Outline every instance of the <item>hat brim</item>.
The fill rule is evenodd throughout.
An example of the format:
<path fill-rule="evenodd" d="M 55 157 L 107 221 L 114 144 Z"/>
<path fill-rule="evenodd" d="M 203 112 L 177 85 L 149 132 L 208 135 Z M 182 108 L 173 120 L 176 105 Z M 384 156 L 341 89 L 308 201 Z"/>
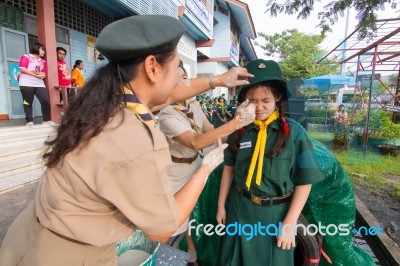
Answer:
<path fill-rule="evenodd" d="M 277 81 L 280 83 L 283 90 L 283 100 L 287 100 L 290 98 L 291 94 L 289 90 L 288 89 L 286 80 L 278 78 L 269 78 L 265 79 L 260 79 L 259 81 L 255 82 L 245 85 L 242 86 L 239 92 L 238 97 L 238 101 L 241 103 L 245 100 L 244 97 L 247 92 L 250 88 L 254 87 L 264 82 L 269 81 Z"/>

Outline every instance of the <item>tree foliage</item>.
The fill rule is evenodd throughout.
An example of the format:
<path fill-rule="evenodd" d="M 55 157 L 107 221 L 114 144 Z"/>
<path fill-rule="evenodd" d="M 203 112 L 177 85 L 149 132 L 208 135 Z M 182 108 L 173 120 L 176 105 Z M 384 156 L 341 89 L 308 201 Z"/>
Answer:
<path fill-rule="evenodd" d="M 327 53 L 318 47 L 320 43 L 324 40 L 324 36 L 307 34 L 298 32 L 295 28 L 271 35 L 267 35 L 264 33 L 258 33 L 259 36 L 265 39 L 265 45 L 256 44 L 264 49 L 267 56 L 278 58 L 282 71 L 287 79 L 294 78 L 307 78 L 332 73 L 336 73 L 338 69 L 338 64 L 335 62 L 328 59 L 317 65 L 316 61 L 323 57 Z"/>
<path fill-rule="evenodd" d="M 356 17 L 359 21 L 360 29 L 358 39 L 368 38 L 372 38 L 377 28 L 376 27 L 377 15 L 374 13 L 379 10 L 384 10 L 386 6 L 390 6 L 392 9 L 396 9 L 399 2 L 399 0 L 335 0 L 324 6 L 324 11 L 318 13 L 319 24 L 318 25 L 322 30 L 323 34 L 331 30 L 330 26 L 337 22 L 339 15 L 343 17 L 344 11 L 348 8 L 353 7 L 357 13 Z M 277 1 L 269 0 L 266 12 L 269 12 L 273 16 L 277 16 L 278 13 L 284 13 L 290 15 L 297 14 L 297 18 L 306 19 L 312 13 L 315 2 L 314 0 L 286 0 L 284 4 L 277 3 Z"/>

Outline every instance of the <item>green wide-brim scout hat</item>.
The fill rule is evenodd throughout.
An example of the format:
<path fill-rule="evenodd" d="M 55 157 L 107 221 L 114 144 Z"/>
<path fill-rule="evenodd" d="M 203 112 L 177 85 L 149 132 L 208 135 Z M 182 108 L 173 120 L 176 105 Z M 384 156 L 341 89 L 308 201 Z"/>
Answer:
<path fill-rule="evenodd" d="M 290 93 L 287 86 L 286 81 L 282 76 L 282 72 L 278 64 L 272 60 L 268 60 L 258 59 L 250 62 L 245 66 L 248 72 L 254 75 L 254 77 L 248 79 L 249 84 L 242 86 L 240 90 L 238 99 L 240 103 L 244 101 L 244 96 L 248 89 L 259 83 L 270 81 L 277 81 L 283 91 L 283 100 L 287 100 L 290 96 Z"/>
<path fill-rule="evenodd" d="M 185 31 L 185 26 L 177 19 L 169 16 L 161 15 L 138 15 L 122 19 L 107 25 L 100 33 L 95 44 L 97 50 L 110 60 L 123 60 L 157 54 L 167 53 L 173 51 L 177 46 L 179 40 Z"/>

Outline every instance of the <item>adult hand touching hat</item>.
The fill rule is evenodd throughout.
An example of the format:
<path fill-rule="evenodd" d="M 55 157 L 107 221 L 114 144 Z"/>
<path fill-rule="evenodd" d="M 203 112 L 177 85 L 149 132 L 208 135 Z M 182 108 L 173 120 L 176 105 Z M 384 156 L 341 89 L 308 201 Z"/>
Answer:
<path fill-rule="evenodd" d="M 251 78 L 255 76 L 254 75 L 249 73 L 246 68 L 240 67 L 234 67 L 232 68 L 231 68 L 226 72 L 214 78 L 215 86 L 228 87 L 232 87 L 246 85 L 250 83 L 247 80 L 247 78 Z"/>

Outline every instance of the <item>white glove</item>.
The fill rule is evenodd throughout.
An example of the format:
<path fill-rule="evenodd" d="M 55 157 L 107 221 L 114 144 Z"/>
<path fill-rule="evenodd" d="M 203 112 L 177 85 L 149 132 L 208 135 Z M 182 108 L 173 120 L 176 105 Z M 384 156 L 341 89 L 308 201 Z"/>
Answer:
<path fill-rule="evenodd" d="M 221 140 L 219 138 L 218 142 L 217 147 L 206 155 L 203 159 L 202 164 L 208 166 L 211 172 L 219 165 L 223 162 L 224 156 L 224 149 L 228 147 L 228 144 L 222 144 Z"/>
<path fill-rule="evenodd" d="M 253 103 L 249 103 L 249 101 L 247 98 L 237 109 L 234 119 L 238 122 L 239 122 L 240 127 L 238 128 L 241 128 L 250 124 L 254 121 L 256 116 L 255 111 L 256 111 L 256 107 Z"/>

